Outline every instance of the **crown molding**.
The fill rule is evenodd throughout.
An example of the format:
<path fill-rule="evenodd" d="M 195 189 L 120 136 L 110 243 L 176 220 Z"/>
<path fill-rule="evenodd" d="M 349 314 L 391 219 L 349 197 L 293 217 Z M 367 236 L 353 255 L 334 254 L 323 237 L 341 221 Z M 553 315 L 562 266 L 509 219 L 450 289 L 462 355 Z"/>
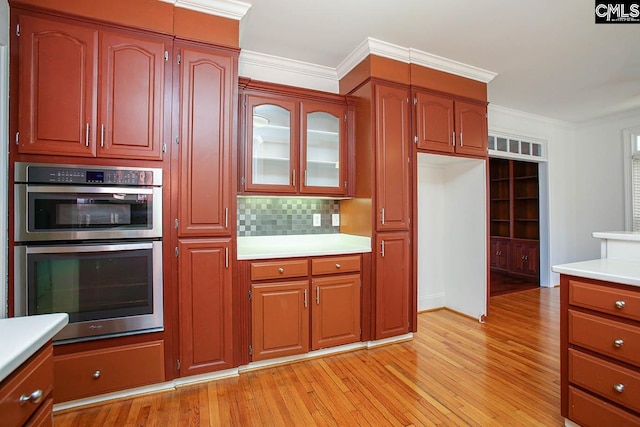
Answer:
<path fill-rule="evenodd" d="M 493 72 L 435 55 L 413 48 L 407 48 L 368 37 L 338 65 L 337 70 L 338 79 L 341 79 L 366 57 L 371 54 L 395 60 L 406 63 L 411 63 L 486 83 L 490 82 L 497 74 Z"/>
<path fill-rule="evenodd" d="M 241 20 L 247 12 L 251 6 L 251 4 L 235 0 L 160 0 L 160 1 L 174 4 L 174 6 L 191 10 L 211 15 L 214 15 L 230 19 Z"/>
<path fill-rule="evenodd" d="M 273 69 L 279 71 L 328 80 L 336 82 L 338 81 L 335 69 L 333 68 L 281 57 L 247 50 L 242 50 L 239 57 L 239 65 L 243 65 L 263 67 Z"/>
<path fill-rule="evenodd" d="M 539 122 L 546 123 L 552 125 L 569 129 L 576 129 L 576 124 L 569 122 L 551 118 L 546 116 L 539 115 L 518 110 L 507 107 L 505 107 L 490 103 L 488 106 L 488 113 L 490 117 L 493 111 L 495 113 L 500 113 L 511 116 Z"/>
<path fill-rule="evenodd" d="M 493 78 L 497 76 L 497 73 L 486 70 L 436 55 L 432 54 L 412 48 L 409 49 L 410 62 L 414 64 L 460 76 L 485 83 L 489 83 Z"/>

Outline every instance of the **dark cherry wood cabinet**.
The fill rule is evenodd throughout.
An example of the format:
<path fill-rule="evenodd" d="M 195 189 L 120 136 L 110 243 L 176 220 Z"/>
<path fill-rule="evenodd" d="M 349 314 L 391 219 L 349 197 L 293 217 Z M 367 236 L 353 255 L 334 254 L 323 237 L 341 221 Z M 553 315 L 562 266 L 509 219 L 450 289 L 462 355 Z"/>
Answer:
<path fill-rule="evenodd" d="M 152 160 L 162 160 L 166 61 L 170 43 L 169 39 L 125 30 L 118 32 L 105 30 L 95 25 L 88 26 L 25 14 L 19 17 L 20 32 L 19 43 L 18 133 L 16 139 L 19 153 Z"/>
<path fill-rule="evenodd" d="M 232 200 L 231 188 L 232 154 L 231 132 L 235 75 L 235 54 L 182 44 L 176 44 L 181 56 L 180 73 L 180 123 L 179 166 L 178 235 L 182 237 L 229 236 L 235 232 L 234 223 L 230 220 Z"/>
<path fill-rule="evenodd" d="M 353 103 L 348 97 L 327 93 L 247 80 L 240 84 L 242 128 L 242 176 L 240 184 L 241 192 L 255 194 L 292 194 L 345 197 L 348 187 L 347 172 L 352 160 L 348 157 L 349 119 Z"/>
<path fill-rule="evenodd" d="M 497 158 L 491 158 L 489 162 L 490 212 L 490 268 L 513 274 L 538 278 L 540 269 L 539 228 L 539 197 L 538 164 L 536 163 Z"/>
<path fill-rule="evenodd" d="M 252 287 L 252 357 L 254 361 L 305 353 L 309 351 L 309 280 L 292 280 L 291 281 L 259 284 L 253 283 Z"/>
<path fill-rule="evenodd" d="M 232 316 L 232 278 L 230 260 L 232 246 L 230 237 L 225 239 L 184 239 L 179 241 L 178 269 L 179 273 L 179 313 L 181 361 L 180 372 L 182 376 L 198 374 L 233 367 Z"/>
<path fill-rule="evenodd" d="M 331 277 L 313 278 L 311 293 L 313 298 L 312 309 L 312 320 L 311 349 L 313 350 L 360 341 L 360 274 L 350 274 Z"/>
<path fill-rule="evenodd" d="M 375 145 L 376 155 L 375 195 L 376 217 L 376 231 L 391 231 L 408 230 L 410 221 L 412 192 L 410 183 L 411 169 L 411 158 L 409 140 L 410 111 L 408 103 L 409 92 L 406 88 L 379 84 L 375 86 L 375 111 L 376 119 L 375 123 L 376 137 Z"/>
<path fill-rule="evenodd" d="M 409 242 L 409 234 L 405 232 L 395 233 L 378 233 L 376 239 L 376 245 L 374 249 L 376 253 L 375 288 L 375 339 L 383 339 L 408 333 L 410 324 L 409 313 L 409 295 L 411 279 L 410 261 L 411 253 Z"/>
<path fill-rule="evenodd" d="M 416 89 L 414 92 L 416 145 L 418 149 L 446 153 L 453 153 L 473 156 L 486 157 L 487 153 L 488 137 L 486 105 L 463 100 L 442 94 L 438 94 Z"/>

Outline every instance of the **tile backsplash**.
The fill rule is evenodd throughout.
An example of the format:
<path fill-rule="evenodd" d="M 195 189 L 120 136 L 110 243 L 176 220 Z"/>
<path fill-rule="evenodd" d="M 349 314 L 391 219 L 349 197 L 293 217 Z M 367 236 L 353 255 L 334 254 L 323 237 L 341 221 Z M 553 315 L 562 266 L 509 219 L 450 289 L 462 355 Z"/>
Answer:
<path fill-rule="evenodd" d="M 324 234 L 339 233 L 339 226 L 331 226 L 332 214 L 339 214 L 339 201 L 326 199 L 267 197 L 237 197 L 237 236 L 246 236 L 285 235 L 316 234 Z M 321 226 L 313 227 L 313 213 L 319 213 L 321 217 Z"/>

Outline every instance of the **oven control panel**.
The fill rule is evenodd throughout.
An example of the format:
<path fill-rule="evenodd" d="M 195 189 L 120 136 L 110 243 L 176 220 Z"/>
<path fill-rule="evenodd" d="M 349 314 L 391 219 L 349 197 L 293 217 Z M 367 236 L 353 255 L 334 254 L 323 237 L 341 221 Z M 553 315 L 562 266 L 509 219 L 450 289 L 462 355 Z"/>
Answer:
<path fill-rule="evenodd" d="M 76 166 L 72 166 L 37 164 L 20 164 L 16 163 L 16 182 L 62 184 L 114 185 L 122 185 L 143 186 L 162 185 L 161 179 L 162 169 L 135 169 L 108 167 Z M 23 175 L 21 180 L 19 175 Z"/>

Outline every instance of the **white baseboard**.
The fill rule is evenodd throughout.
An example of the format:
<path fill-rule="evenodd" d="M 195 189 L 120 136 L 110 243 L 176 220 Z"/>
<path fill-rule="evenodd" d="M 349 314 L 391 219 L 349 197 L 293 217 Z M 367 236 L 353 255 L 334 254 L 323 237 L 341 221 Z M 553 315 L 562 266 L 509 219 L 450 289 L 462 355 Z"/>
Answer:
<path fill-rule="evenodd" d="M 422 298 L 418 299 L 418 312 L 422 311 L 435 309 L 445 307 L 445 293 L 439 293 L 437 294 L 432 294 Z"/>

